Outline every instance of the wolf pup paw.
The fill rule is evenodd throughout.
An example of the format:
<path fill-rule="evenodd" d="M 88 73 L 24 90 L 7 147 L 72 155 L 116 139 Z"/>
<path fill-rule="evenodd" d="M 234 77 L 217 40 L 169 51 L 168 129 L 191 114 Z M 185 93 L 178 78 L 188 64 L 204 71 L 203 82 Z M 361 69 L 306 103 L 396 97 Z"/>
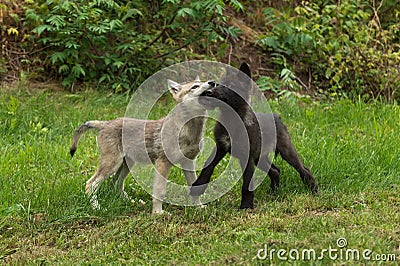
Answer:
<path fill-rule="evenodd" d="M 254 207 L 253 203 L 242 203 L 239 208 L 240 209 L 254 209 Z"/>
<path fill-rule="evenodd" d="M 190 189 L 190 196 L 199 196 L 203 194 L 204 194 L 205 190 L 207 186 L 207 184 L 203 184 L 201 185 L 192 185 L 192 187 Z"/>

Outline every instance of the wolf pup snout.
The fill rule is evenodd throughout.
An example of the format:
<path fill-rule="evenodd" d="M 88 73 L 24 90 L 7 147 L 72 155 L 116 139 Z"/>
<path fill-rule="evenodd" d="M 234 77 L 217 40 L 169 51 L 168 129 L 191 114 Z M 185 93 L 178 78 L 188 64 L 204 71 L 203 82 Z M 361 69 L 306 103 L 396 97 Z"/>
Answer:
<path fill-rule="evenodd" d="M 212 90 L 206 90 L 203 94 L 203 96 L 212 97 L 213 95 L 213 94 Z"/>

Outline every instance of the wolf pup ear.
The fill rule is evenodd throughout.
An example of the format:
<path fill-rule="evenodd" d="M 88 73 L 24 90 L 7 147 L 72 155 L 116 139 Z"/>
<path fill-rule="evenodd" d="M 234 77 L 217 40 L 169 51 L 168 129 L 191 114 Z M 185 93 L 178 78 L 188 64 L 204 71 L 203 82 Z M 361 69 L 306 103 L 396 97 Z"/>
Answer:
<path fill-rule="evenodd" d="M 251 78 L 251 73 L 249 65 L 246 63 L 242 63 L 239 69 L 241 71 L 249 77 Z"/>
<path fill-rule="evenodd" d="M 199 79 L 199 75 L 197 75 L 195 81 L 196 82 L 201 82 L 200 77 Z"/>
<path fill-rule="evenodd" d="M 168 79 L 167 81 L 168 87 L 168 88 L 172 94 L 176 94 L 177 93 L 181 90 L 182 86 L 178 83 L 174 81 Z"/>

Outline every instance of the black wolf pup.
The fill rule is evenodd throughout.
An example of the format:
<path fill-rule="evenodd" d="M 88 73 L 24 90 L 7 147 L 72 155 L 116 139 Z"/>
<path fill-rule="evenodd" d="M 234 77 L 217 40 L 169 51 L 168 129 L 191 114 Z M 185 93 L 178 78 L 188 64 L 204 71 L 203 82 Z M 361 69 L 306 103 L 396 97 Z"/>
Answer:
<path fill-rule="evenodd" d="M 228 69 L 224 78 L 214 87 L 203 92 L 199 100 L 207 109 L 220 108 L 220 115 L 214 129 L 214 136 L 216 144 L 211 155 L 207 160 L 200 175 L 191 188 L 191 195 L 196 196 L 203 194 L 209 182 L 214 169 L 221 159 L 228 153 L 239 159 L 243 174 L 242 196 L 240 208 L 253 208 L 254 192 L 252 178 L 256 166 L 270 175 L 271 182 L 270 186 L 273 191 L 279 186 L 280 169 L 270 161 L 268 155 L 275 147 L 275 153 L 281 155 L 283 159 L 296 169 L 303 181 L 314 193 L 318 193 L 318 184 L 309 169 L 305 167 L 292 142 L 287 128 L 282 122 L 278 114 L 266 114 L 253 112 L 249 103 L 251 86 L 250 68 L 245 62 L 240 66 L 240 71 L 234 72 Z M 243 130 L 239 130 L 238 124 L 244 125 Z"/>

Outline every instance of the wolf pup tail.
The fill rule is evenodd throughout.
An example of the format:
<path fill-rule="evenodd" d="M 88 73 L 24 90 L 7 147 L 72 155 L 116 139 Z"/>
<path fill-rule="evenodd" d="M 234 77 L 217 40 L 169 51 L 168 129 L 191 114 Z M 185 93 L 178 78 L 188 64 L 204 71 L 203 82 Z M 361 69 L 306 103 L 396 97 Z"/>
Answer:
<path fill-rule="evenodd" d="M 95 129 L 99 131 L 104 127 L 107 122 L 108 121 L 98 121 L 94 120 L 92 121 L 88 121 L 78 127 L 74 133 L 72 140 L 72 143 L 70 149 L 70 154 L 72 158 L 77 148 L 79 140 L 84 133 L 89 130 L 94 129 Z"/>

